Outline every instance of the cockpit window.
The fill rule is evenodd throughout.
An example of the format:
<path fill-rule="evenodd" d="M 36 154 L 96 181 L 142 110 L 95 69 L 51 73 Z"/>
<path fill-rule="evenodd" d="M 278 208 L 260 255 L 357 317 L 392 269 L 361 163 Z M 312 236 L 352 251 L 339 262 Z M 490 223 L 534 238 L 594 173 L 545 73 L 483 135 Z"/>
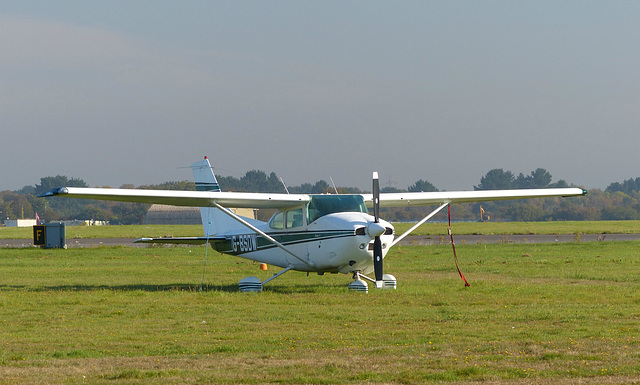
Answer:
<path fill-rule="evenodd" d="M 310 195 L 310 200 L 308 204 L 305 208 L 307 216 L 306 224 L 309 224 L 321 217 L 329 214 L 341 212 L 355 212 L 368 213 L 367 208 L 361 195 Z M 302 207 L 285 211 L 278 212 L 273 216 L 269 222 L 269 227 L 276 230 L 280 230 L 297 228 L 305 225 L 304 215 L 305 211 Z"/>
<path fill-rule="evenodd" d="M 303 225 L 303 211 L 301 207 L 300 209 L 290 210 L 286 212 L 286 227 L 288 228 L 292 228 L 299 227 Z"/>
<path fill-rule="evenodd" d="M 279 212 L 274 215 L 269 222 L 269 227 L 273 229 L 279 230 L 295 228 L 300 227 L 304 225 L 303 211 L 302 207 L 297 209 L 289 210 L 285 212 Z"/>
<path fill-rule="evenodd" d="M 333 213 L 342 212 L 358 212 L 367 213 L 367 208 L 361 195 L 312 195 L 308 206 L 308 223 L 311 223 L 322 216 Z"/>

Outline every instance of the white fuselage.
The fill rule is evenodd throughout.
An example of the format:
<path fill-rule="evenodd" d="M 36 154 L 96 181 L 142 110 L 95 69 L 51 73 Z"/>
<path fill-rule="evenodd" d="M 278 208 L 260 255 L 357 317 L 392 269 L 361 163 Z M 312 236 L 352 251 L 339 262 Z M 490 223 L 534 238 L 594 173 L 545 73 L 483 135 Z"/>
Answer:
<path fill-rule="evenodd" d="M 256 227 L 288 249 L 296 258 L 261 235 L 250 231 L 236 231 L 223 234 L 229 241 L 217 246 L 218 251 L 260 262 L 300 271 L 315 272 L 348 273 L 358 271 L 366 274 L 373 271 L 373 253 L 371 245 L 374 237 L 370 233 L 369 228 L 374 222 L 374 217 L 368 214 L 359 212 L 338 212 L 321 216 L 313 222 L 292 228 L 274 229 L 264 222 Z M 383 258 L 394 238 L 392 224 L 380 219 L 378 226 L 383 226 L 387 230 L 380 236 L 383 246 Z"/>

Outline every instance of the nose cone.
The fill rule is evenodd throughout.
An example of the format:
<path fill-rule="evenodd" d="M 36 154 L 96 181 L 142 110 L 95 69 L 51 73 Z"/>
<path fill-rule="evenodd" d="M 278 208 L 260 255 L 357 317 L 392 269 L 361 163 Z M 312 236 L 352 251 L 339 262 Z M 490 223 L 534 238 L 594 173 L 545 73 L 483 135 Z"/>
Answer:
<path fill-rule="evenodd" d="M 368 234 L 372 237 L 380 236 L 380 235 L 384 234 L 386 230 L 385 226 L 380 223 L 377 223 L 373 222 L 368 225 Z"/>

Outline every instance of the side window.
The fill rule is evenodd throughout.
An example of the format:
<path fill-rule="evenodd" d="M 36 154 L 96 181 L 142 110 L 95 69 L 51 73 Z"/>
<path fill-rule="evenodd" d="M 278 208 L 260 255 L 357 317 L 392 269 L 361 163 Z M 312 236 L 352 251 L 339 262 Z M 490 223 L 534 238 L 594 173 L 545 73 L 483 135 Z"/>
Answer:
<path fill-rule="evenodd" d="M 288 228 L 292 228 L 299 227 L 303 225 L 303 211 L 301 207 L 300 209 L 292 210 L 286 212 L 286 227 Z"/>
<path fill-rule="evenodd" d="M 271 219 L 269 223 L 269 227 L 273 229 L 280 230 L 284 228 L 284 214 L 281 212 L 276 213 Z"/>

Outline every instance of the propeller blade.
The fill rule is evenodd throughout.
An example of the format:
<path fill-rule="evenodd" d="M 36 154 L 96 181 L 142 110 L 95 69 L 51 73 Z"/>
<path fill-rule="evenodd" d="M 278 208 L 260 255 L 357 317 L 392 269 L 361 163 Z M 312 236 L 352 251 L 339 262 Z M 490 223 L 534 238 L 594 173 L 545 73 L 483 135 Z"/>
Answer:
<path fill-rule="evenodd" d="M 374 254 L 374 268 L 376 284 L 378 286 L 378 282 L 382 282 L 383 278 L 383 263 L 382 248 L 382 244 L 380 236 L 376 236 L 374 239 L 373 256 Z"/>
<path fill-rule="evenodd" d="M 379 221 L 379 204 L 380 194 L 378 172 L 373 172 L 373 194 L 374 214 L 375 222 L 378 223 Z"/>
<path fill-rule="evenodd" d="M 382 244 L 381 239 L 379 235 L 374 237 L 373 253 L 375 278 L 376 282 L 376 287 L 380 288 L 382 287 L 383 273 L 383 265 Z M 380 193 L 378 173 L 374 171 L 373 176 L 373 189 L 374 219 L 375 223 L 379 223 L 379 209 Z"/>

